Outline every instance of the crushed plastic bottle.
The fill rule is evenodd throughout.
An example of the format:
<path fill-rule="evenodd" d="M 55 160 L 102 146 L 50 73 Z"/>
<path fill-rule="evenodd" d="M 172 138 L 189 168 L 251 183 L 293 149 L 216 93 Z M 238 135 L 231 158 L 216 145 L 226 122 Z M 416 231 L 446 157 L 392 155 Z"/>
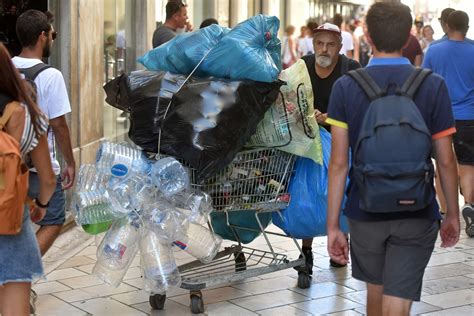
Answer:
<path fill-rule="evenodd" d="M 175 241 L 174 245 L 180 248 L 199 260 L 204 263 L 209 263 L 216 255 L 222 243 L 222 238 L 214 234 L 208 229 L 200 225 L 191 222 L 184 238 Z"/>
<path fill-rule="evenodd" d="M 171 287 L 179 287 L 181 280 L 180 274 L 170 244 L 161 239 L 157 233 L 153 231 L 147 231 L 142 237 L 140 242 L 141 266 L 145 280 L 144 285 L 145 290 L 155 294 L 161 294 L 166 292 Z"/>
<path fill-rule="evenodd" d="M 183 237 L 188 229 L 189 224 L 187 218 L 182 212 L 178 211 L 175 207 L 164 200 L 159 200 L 154 204 L 145 209 L 144 214 L 144 221 L 148 229 L 157 233 L 160 238 L 171 243 L 177 239 Z"/>
<path fill-rule="evenodd" d="M 111 203 L 115 210 L 122 213 L 128 213 L 132 211 L 143 209 L 147 205 L 154 203 L 156 198 L 156 190 L 149 176 L 135 174 L 109 186 L 108 193 Z"/>
<path fill-rule="evenodd" d="M 151 170 L 152 178 L 154 183 L 164 196 L 169 197 L 182 191 L 189 187 L 190 183 L 190 177 L 187 169 L 180 163 L 175 159 L 171 157 L 166 157 L 159 160 L 152 165 Z"/>
<path fill-rule="evenodd" d="M 197 190 L 187 189 L 189 190 L 182 191 L 170 197 L 170 202 L 177 208 L 182 212 L 186 214 L 188 221 L 199 224 L 204 224 L 207 222 L 209 214 L 213 211 L 212 202 L 212 198 L 207 194 L 203 192 Z"/>
<path fill-rule="evenodd" d="M 96 161 L 96 166 L 99 171 L 116 177 L 123 178 L 128 176 L 133 173 L 147 174 L 150 172 L 151 166 L 145 156 L 141 151 L 126 144 L 117 144 L 106 141 L 102 143 L 97 152 Z"/>

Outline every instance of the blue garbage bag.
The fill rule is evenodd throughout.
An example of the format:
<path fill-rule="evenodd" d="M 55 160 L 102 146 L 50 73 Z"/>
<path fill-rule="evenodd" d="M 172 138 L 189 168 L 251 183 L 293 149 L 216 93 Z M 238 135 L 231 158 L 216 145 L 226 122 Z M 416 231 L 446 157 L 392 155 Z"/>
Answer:
<path fill-rule="evenodd" d="M 251 242 L 261 234 L 261 230 L 255 217 L 256 212 L 252 210 L 246 210 L 242 211 L 231 211 L 228 213 L 229 217 L 229 224 L 245 228 L 235 228 L 235 232 L 238 236 L 238 240 L 232 230 L 227 224 L 227 217 L 225 212 L 211 212 L 211 225 L 215 233 L 224 239 L 229 240 L 242 242 L 243 244 L 247 244 Z M 263 228 L 265 228 L 270 224 L 272 216 L 270 212 L 260 213 L 258 215 Z"/>
<path fill-rule="evenodd" d="M 273 212 L 272 220 L 275 225 L 283 230 L 288 235 L 300 239 L 310 238 L 314 237 L 327 235 L 326 225 L 327 211 L 328 179 L 328 167 L 330 158 L 331 144 L 331 134 L 323 128 L 320 128 L 320 136 L 322 145 L 323 159 L 323 165 L 316 164 L 310 159 L 302 157 L 298 158 L 295 164 L 295 171 L 290 181 L 289 190 L 291 197 L 289 206 L 285 209 L 279 212 Z M 341 213 L 340 224 L 342 231 L 348 232 L 347 218 Z"/>
<path fill-rule="evenodd" d="M 204 60 L 199 69 L 199 74 L 237 80 L 247 79 L 264 82 L 272 82 L 276 80 L 281 70 L 281 43 L 277 36 L 279 25 L 279 18 L 272 16 L 257 15 L 242 22 L 235 27 L 225 36 L 221 39 Z"/>
<path fill-rule="evenodd" d="M 222 37 L 228 33 L 231 29 L 214 24 L 205 28 L 192 32 L 188 32 L 178 35 L 171 40 L 153 49 L 137 60 L 149 70 L 160 71 L 168 71 L 175 74 L 189 75 L 196 66 L 211 48 L 215 47 Z"/>

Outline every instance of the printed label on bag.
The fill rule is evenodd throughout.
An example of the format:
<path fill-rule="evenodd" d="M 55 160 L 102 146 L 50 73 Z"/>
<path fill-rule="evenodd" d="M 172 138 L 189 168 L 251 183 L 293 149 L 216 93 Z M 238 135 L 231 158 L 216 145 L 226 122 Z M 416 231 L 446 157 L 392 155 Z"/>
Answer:
<path fill-rule="evenodd" d="M 175 245 L 181 249 L 184 250 L 187 248 L 187 245 L 179 241 L 175 241 L 174 244 Z"/>
<path fill-rule="evenodd" d="M 116 164 L 111 167 L 111 174 L 114 176 L 119 177 L 123 177 L 127 175 L 129 171 L 129 169 L 126 165 L 122 164 Z"/>

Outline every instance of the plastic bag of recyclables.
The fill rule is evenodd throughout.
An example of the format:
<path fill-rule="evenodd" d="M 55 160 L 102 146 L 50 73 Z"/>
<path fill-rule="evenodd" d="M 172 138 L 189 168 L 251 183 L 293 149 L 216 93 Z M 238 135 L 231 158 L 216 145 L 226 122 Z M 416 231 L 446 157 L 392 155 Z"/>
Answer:
<path fill-rule="evenodd" d="M 271 16 L 257 15 L 239 24 L 229 31 L 217 25 L 213 25 L 189 34 L 179 35 L 169 42 L 158 47 L 138 59 L 148 70 L 165 70 L 175 73 L 187 75 L 205 58 L 194 74 L 201 77 L 211 76 L 236 80 L 247 79 L 264 82 L 272 82 L 277 79 L 281 69 L 281 43 L 277 36 L 279 25 L 278 17 Z"/>
<path fill-rule="evenodd" d="M 258 124 L 256 132 L 247 143 L 246 147 L 251 148 L 266 147 L 275 148 L 295 155 L 312 159 L 316 164 L 323 164 L 321 141 L 318 125 L 314 115 L 314 97 L 310 78 L 304 61 L 300 59 L 295 64 L 281 72 L 280 79 L 287 83 L 280 87 L 280 93 L 276 101 L 266 113 L 263 120 Z"/>
<path fill-rule="evenodd" d="M 171 248 L 173 244 L 203 262 L 208 262 L 213 259 L 220 247 L 222 240 L 203 225 L 212 209 L 212 200 L 207 194 L 190 189 L 189 174 L 186 168 L 173 158 L 167 157 L 154 161 L 147 160 L 140 150 L 129 145 L 103 142 L 98 150 L 96 165 L 82 165 L 73 197 L 72 209 L 78 224 L 89 226 L 87 231 L 93 234 L 106 231 L 105 235 L 97 249 L 98 260 L 92 271 L 103 281 L 117 287 L 122 280 L 136 254 L 141 251 L 141 265 L 145 281 L 145 289 L 153 293 L 162 293 L 174 286 L 179 286 L 181 280 Z"/>

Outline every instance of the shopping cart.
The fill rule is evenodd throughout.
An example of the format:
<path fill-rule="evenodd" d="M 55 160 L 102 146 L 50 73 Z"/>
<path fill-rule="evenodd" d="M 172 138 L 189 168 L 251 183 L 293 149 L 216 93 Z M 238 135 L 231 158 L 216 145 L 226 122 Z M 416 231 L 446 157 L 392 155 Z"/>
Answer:
<path fill-rule="evenodd" d="M 181 288 L 190 290 L 191 308 L 192 313 L 204 313 L 204 305 L 201 290 L 205 288 L 236 281 L 297 266 L 304 265 L 305 260 L 300 247 L 295 239 L 279 233 L 266 231 L 265 226 L 262 222 L 261 217 L 264 213 L 281 210 L 287 207 L 290 197 L 287 191 L 289 180 L 292 174 L 295 156 L 276 149 L 258 149 L 249 151 L 240 152 L 229 166 L 203 183 L 198 184 L 193 172 L 192 179 L 193 187 L 209 194 L 213 200 L 214 212 L 224 212 L 226 217 L 226 223 L 232 232 L 237 243 L 220 251 L 210 263 L 205 264 L 197 260 L 178 267 L 182 278 Z M 255 211 L 255 218 L 259 227 L 257 231 L 263 235 L 268 249 L 262 250 L 244 246 L 239 231 L 256 231 L 250 228 L 234 225 L 229 219 L 229 212 L 247 210 Z M 301 254 L 300 258 L 292 260 L 285 254 L 277 253 L 271 245 L 269 234 L 293 239 L 295 245 Z M 152 309 L 163 309 L 167 294 L 156 294 L 150 296 L 149 301 Z M 300 285 L 301 280 L 298 280 L 298 286 L 308 288 L 308 284 Z M 310 279 L 305 279 L 303 283 L 308 283 Z"/>

